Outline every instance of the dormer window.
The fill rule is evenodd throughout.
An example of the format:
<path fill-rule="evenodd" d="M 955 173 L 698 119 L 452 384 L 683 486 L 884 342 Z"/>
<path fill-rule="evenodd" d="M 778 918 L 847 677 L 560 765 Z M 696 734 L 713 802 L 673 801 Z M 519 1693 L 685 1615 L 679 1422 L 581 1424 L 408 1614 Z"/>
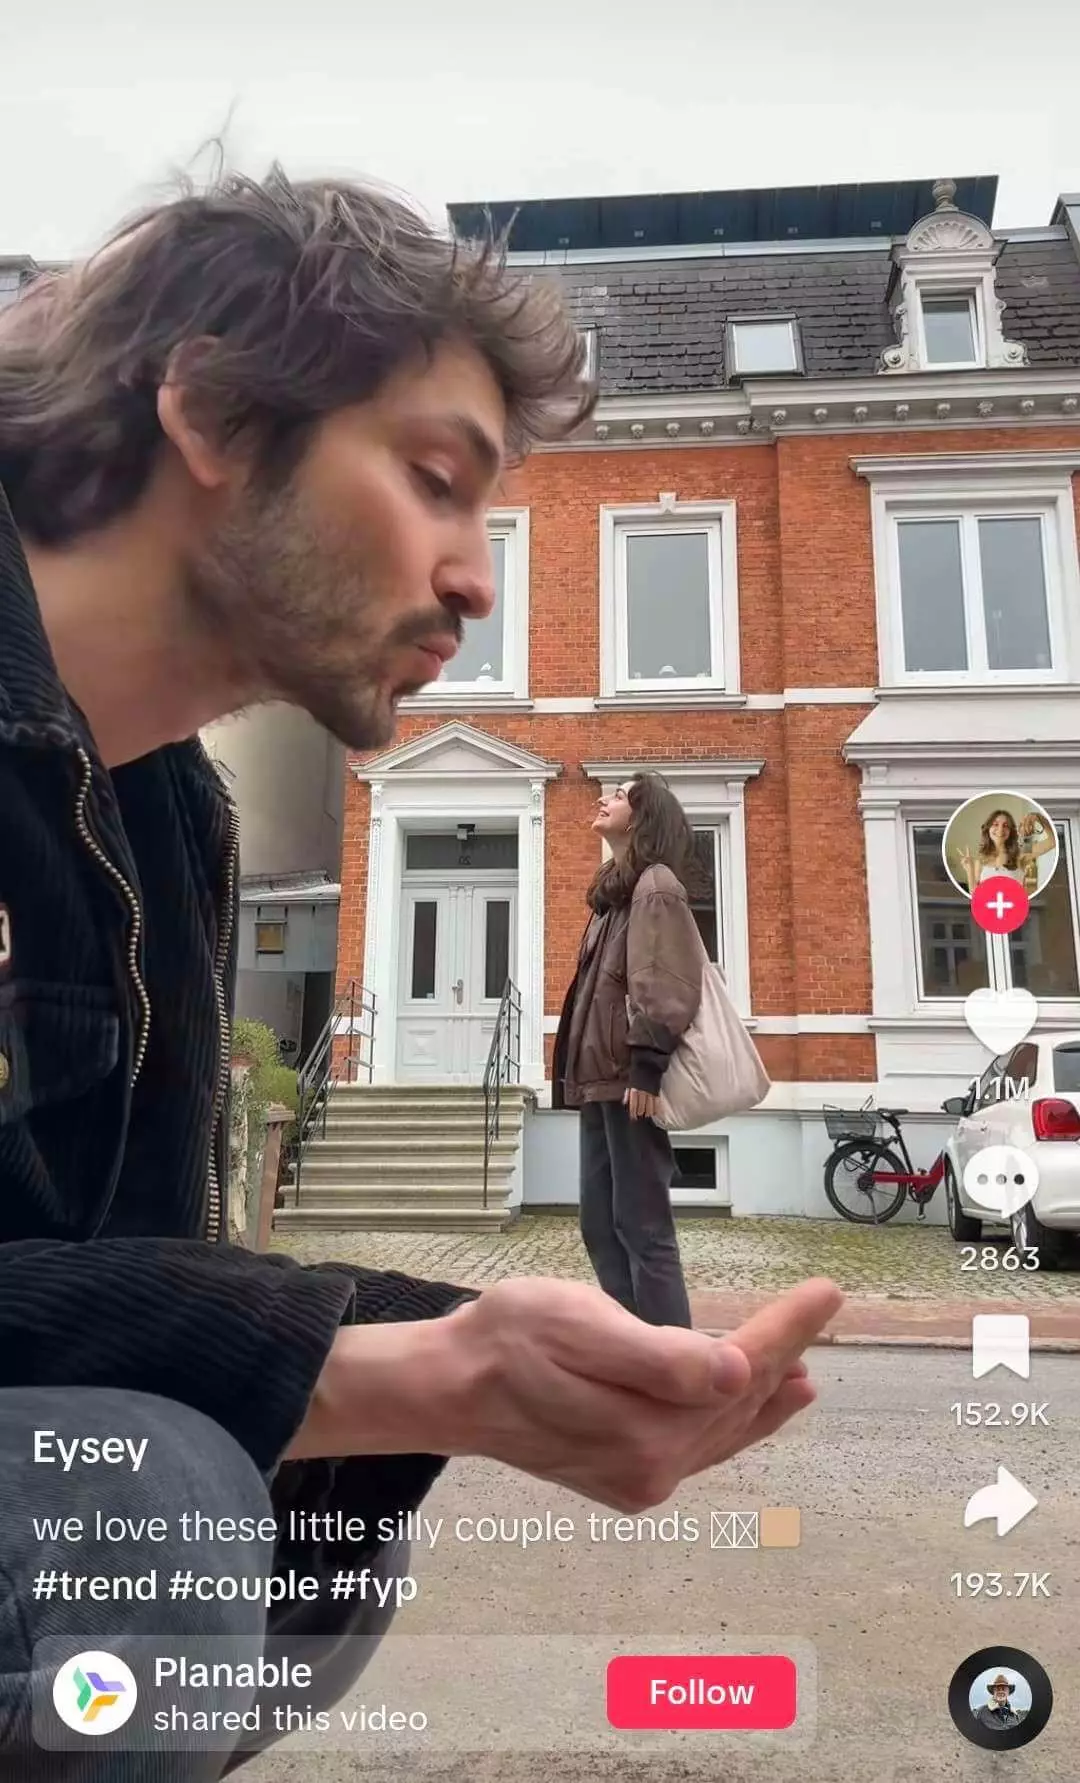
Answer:
<path fill-rule="evenodd" d="M 729 317 L 726 330 L 726 360 L 730 377 L 739 378 L 775 374 L 802 372 L 802 357 L 797 322 L 793 316 L 769 316 Z"/>
<path fill-rule="evenodd" d="M 883 372 L 939 371 L 1026 365 L 1026 347 L 1003 338 L 1001 315 L 1004 306 L 996 296 L 995 273 L 1001 245 L 982 221 L 959 211 L 954 202 L 956 183 L 941 180 L 934 186 L 935 211 L 917 222 L 906 239 L 893 250 L 893 269 L 889 297 L 898 344 L 883 351 L 879 369 Z"/>
<path fill-rule="evenodd" d="M 581 376 L 584 382 L 591 384 L 595 382 L 598 374 L 599 364 L 598 331 L 594 325 L 583 330 L 585 346 L 585 357 Z"/>
<path fill-rule="evenodd" d="M 978 321 L 978 309 L 975 293 L 970 291 L 953 294 L 935 295 L 923 294 L 921 306 L 926 366 L 948 368 L 983 364 Z"/>

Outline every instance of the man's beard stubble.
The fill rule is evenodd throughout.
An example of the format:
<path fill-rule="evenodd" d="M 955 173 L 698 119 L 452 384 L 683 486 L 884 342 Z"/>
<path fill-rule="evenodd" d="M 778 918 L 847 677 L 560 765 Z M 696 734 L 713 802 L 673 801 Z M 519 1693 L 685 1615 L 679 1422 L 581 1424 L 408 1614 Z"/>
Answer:
<path fill-rule="evenodd" d="M 188 569 L 188 597 L 199 624 L 220 642 L 236 664 L 239 681 L 251 683 L 252 692 L 245 705 L 282 702 L 302 709 L 347 748 L 364 751 L 386 746 L 396 733 L 398 699 L 418 693 L 427 682 L 392 687 L 390 662 L 402 649 L 461 634 L 461 622 L 445 612 L 440 622 L 414 615 L 387 631 L 379 619 L 394 594 L 380 594 L 358 564 L 355 543 L 347 551 L 316 535 L 294 493 L 289 488 L 269 497 L 251 495 Z"/>

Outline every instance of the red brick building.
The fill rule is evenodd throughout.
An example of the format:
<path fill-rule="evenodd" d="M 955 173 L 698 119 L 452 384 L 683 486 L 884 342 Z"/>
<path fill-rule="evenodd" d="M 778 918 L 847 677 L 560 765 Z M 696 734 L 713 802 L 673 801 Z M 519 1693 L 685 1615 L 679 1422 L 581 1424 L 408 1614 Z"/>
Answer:
<path fill-rule="evenodd" d="M 572 1117 L 545 1112 L 545 1065 L 584 920 L 583 892 L 599 856 L 589 823 L 600 789 L 647 765 L 663 772 L 691 814 L 714 890 L 698 917 L 775 1083 L 766 1105 L 682 1147 L 683 1198 L 748 1211 L 821 1212 L 822 1101 L 857 1104 L 872 1092 L 915 1110 L 914 1151 L 933 1155 L 938 1105 L 987 1063 L 963 1019 L 963 998 L 980 984 L 1028 983 L 1048 1024 L 1080 1026 L 1075 852 L 1080 840 L 1080 586 L 1076 515 L 1080 478 L 1080 205 L 1063 199 L 1049 227 L 995 234 L 993 182 L 522 207 L 513 239 L 521 263 L 556 267 L 581 326 L 592 331 L 603 401 L 572 444 L 534 454 L 490 519 L 501 599 L 442 681 L 408 706 L 394 749 L 348 765 L 337 977 L 361 982 L 376 997 L 375 1074 L 378 1082 L 480 1082 L 506 978 L 522 997 L 521 1073 L 541 1104 L 525 1131 L 524 1201 L 574 1200 Z M 1018 948 L 985 942 L 941 868 L 941 834 L 950 813 L 970 795 L 1010 787 L 1043 801 L 1059 827 L 1061 863 Z"/>

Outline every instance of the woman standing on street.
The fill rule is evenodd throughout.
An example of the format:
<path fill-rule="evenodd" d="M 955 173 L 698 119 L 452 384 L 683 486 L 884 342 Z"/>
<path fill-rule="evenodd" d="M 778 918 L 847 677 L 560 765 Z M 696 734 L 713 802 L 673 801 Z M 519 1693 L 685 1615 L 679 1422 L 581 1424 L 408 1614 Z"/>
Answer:
<path fill-rule="evenodd" d="M 690 1327 L 691 1319 L 670 1200 L 674 1161 L 669 1135 L 654 1122 L 664 1071 L 674 1050 L 699 1010 L 705 953 L 689 904 L 687 886 L 695 870 L 692 831 L 679 802 L 658 776 L 641 774 L 601 801 L 593 827 L 612 852 L 596 873 L 586 898 L 592 914 L 581 948 L 576 975 L 565 1000 L 555 1049 L 553 1104 L 580 1109 L 580 1229 L 599 1284 L 610 1295 L 649 1324 Z"/>

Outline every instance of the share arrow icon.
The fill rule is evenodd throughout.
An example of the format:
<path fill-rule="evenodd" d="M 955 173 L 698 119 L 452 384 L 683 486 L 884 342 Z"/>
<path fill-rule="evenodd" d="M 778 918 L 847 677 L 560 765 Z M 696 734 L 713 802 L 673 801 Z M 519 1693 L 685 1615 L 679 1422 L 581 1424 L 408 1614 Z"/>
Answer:
<path fill-rule="evenodd" d="M 999 1465 L 996 1484 L 981 1489 L 972 1496 L 965 1509 L 964 1526 L 968 1528 L 984 1520 L 995 1520 L 998 1538 L 1005 1536 L 1036 1508 L 1038 1501 L 1005 1467 Z"/>

